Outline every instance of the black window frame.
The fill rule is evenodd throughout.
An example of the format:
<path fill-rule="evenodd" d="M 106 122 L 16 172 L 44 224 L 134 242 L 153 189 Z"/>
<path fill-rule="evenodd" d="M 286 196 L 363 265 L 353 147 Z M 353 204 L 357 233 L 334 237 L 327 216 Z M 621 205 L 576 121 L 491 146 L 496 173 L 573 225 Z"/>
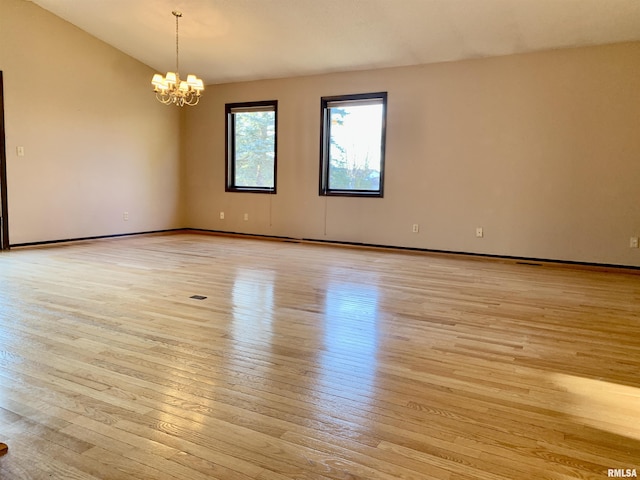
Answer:
<path fill-rule="evenodd" d="M 319 196 L 328 196 L 365 197 L 383 198 L 384 194 L 384 173 L 385 167 L 387 100 L 388 96 L 387 92 L 374 92 L 321 97 L 321 126 L 320 151 Z M 375 190 L 335 189 L 331 189 L 329 184 L 330 162 L 330 154 L 331 124 L 329 111 L 332 104 L 365 102 L 371 100 L 380 100 L 383 107 L 381 131 L 380 184 L 379 189 Z"/>
<path fill-rule="evenodd" d="M 226 135 L 225 140 L 225 192 L 231 192 L 258 193 L 273 194 L 277 194 L 277 173 L 278 129 L 278 100 L 269 100 L 267 101 L 258 101 L 231 103 L 225 104 L 225 131 Z M 273 187 L 247 186 L 239 186 L 235 184 L 235 170 L 236 166 L 235 151 L 235 126 L 234 113 L 243 112 L 248 112 L 254 109 L 257 111 L 265 111 L 265 107 L 272 107 L 275 116 L 274 121 L 275 126 L 274 141 Z"/>

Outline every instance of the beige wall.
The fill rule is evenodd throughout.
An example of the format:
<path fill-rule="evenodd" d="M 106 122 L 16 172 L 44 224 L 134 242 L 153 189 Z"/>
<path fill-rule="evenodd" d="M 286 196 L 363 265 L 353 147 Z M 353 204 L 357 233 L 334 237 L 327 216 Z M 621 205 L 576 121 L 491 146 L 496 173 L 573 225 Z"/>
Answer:
<path fill-rule="evenodd" d="M 187 166 L 187 224 L 194 228 L 453 251 L 640 266 L 640 249 L 629 249 L 629 237 L 640 235 L 640 43 L 633 43 L 404 68 L 211 86 L 200 106 L 185 113 L 184 160 Z M 318 197 L 320 96 L 388 90 L 387 145 L 384 199 Z M 224 192 L 224 103 L 278 99 L 278 192 L 276 196 Z M 484 227 L 484 238 L 474 237 L 477 226 Z M 419 234 L 410 233 L 413 222 L 421 225 Z M 219 220 L 219 211 L 225 211 L 225 220 Z M 249 221 L 242 221 L 243 213 L 249 213 Z"/>
<path fill-rule="evenodd" d="M 212 86 L 208 87 L 201 106 L 181 111 L 158 104 L 149 89 L 152 70 L 27 1 L 0 0 L 0 70 L 4 72 L 10 230 L 11 244 L 184 227 L 453 251 L 640 266 L 640 249 L 629 249 L 629 236 L 640 236 L 640 87 L 640 43 L 634 43 L 423 66 Z M 318 197 L 320 96 L 388 90 L 387 166 L 384 199 Z M 279 103 L 278 195 L 224 193 L 224 103 L 278 99 Z M 475 238 L 475 227 L 484 227 L 484 239 Z M 421 225 L 419 234 L 410 233 L 413 222 Z M 25 147 L 25 157 L 15 155 L 18 145 Z"/>
<path fill-rule="evenodd" d="M 31 3 L 20 0 L 0 0 L 0 65 L 4 78 L 9 220 L 10 240 L 13 244 L 184 227 L 180 209 L 182 202 L 180 197 L 179 110 L 161 105 L 155 100 L 150 87 L 151 69 Z M 24 146 L 25 157 L 17 157 L 16 146 Z M 129 221 L 122 220 L 124 211 L 129 212 Z"/>

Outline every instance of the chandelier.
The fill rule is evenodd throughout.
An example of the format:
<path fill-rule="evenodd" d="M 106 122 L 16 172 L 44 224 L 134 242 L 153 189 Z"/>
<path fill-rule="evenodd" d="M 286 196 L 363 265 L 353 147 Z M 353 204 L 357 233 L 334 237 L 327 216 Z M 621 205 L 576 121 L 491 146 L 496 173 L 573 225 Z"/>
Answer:
<path fill-rule="evenodd" d="M 189 74 L 186 81 L 180 79 L 179 72 L 178 23 L 179 19 L 183 14 L 178 11 L 171 12 L 176 18 L 176 72 L 167 72 L 166 76 L 159 74 L 155 74 L 152 79 L 152 83 L 156 97 L 160 102 L 166 105 L 174 104 L 178 106 L 182 106 L 186 105 L 193 106 L 199 102 L 201 93 L 204 89 L 204 85 L 202 80 L 194 75 Z"/>

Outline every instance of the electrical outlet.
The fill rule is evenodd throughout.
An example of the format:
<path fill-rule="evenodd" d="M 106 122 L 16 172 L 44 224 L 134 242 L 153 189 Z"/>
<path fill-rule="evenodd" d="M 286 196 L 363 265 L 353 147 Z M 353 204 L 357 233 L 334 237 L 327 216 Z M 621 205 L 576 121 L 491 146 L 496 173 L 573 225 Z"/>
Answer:
<path fill-rule="evenodd" d="M 248 221 L 249 219 L 249 215 L 250 214 L 246 213 L 244 215 L 244 221 Z"/>
<path fill-rule="evenodd" d="M 412 233 L 418 233 L 419 231 L 419 224 L 413 224 L 412 227 Z"/>
<path fill-rule="evenodd" d="M 129 219 L 129 213 L 127 212 L 123 212 L 123 219 L 124 221 L 128 221 Z"/>
<path fill-rule="evenodd" d="M 481 238 L 483 237 L 483 228 L 481 227 L 477 227 L 476 230 L 476 237 Z"/>
<path fill-rule="evenodd" d="M 225 215 L 223 211 L 221 211 L 219 215 L 219 217 L 222 221 L 225 217 Z"/>
<path fill-rule="evenodd" d="M 639 237 L 630 237 L 630 242 L 629 244 L 630 248 L 639 248 Z"/>

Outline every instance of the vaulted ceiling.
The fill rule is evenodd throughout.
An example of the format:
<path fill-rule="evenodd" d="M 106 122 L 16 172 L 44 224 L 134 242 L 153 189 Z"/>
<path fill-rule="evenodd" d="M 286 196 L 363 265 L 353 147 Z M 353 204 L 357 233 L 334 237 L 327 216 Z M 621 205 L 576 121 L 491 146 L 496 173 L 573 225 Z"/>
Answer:
<path fill-rule="evenodd" d="M 180 23 L 180 70 L 184 73 L 194 73 L 203 78 L 207 84 L 439 62 L 561 48 L 640 40 L 640 0 L 31 0 L 36 4 L 144 63 L 161 72 L 175 69 L 175 19 L 171 12 L 176 9 L 183 13 Z"/>

